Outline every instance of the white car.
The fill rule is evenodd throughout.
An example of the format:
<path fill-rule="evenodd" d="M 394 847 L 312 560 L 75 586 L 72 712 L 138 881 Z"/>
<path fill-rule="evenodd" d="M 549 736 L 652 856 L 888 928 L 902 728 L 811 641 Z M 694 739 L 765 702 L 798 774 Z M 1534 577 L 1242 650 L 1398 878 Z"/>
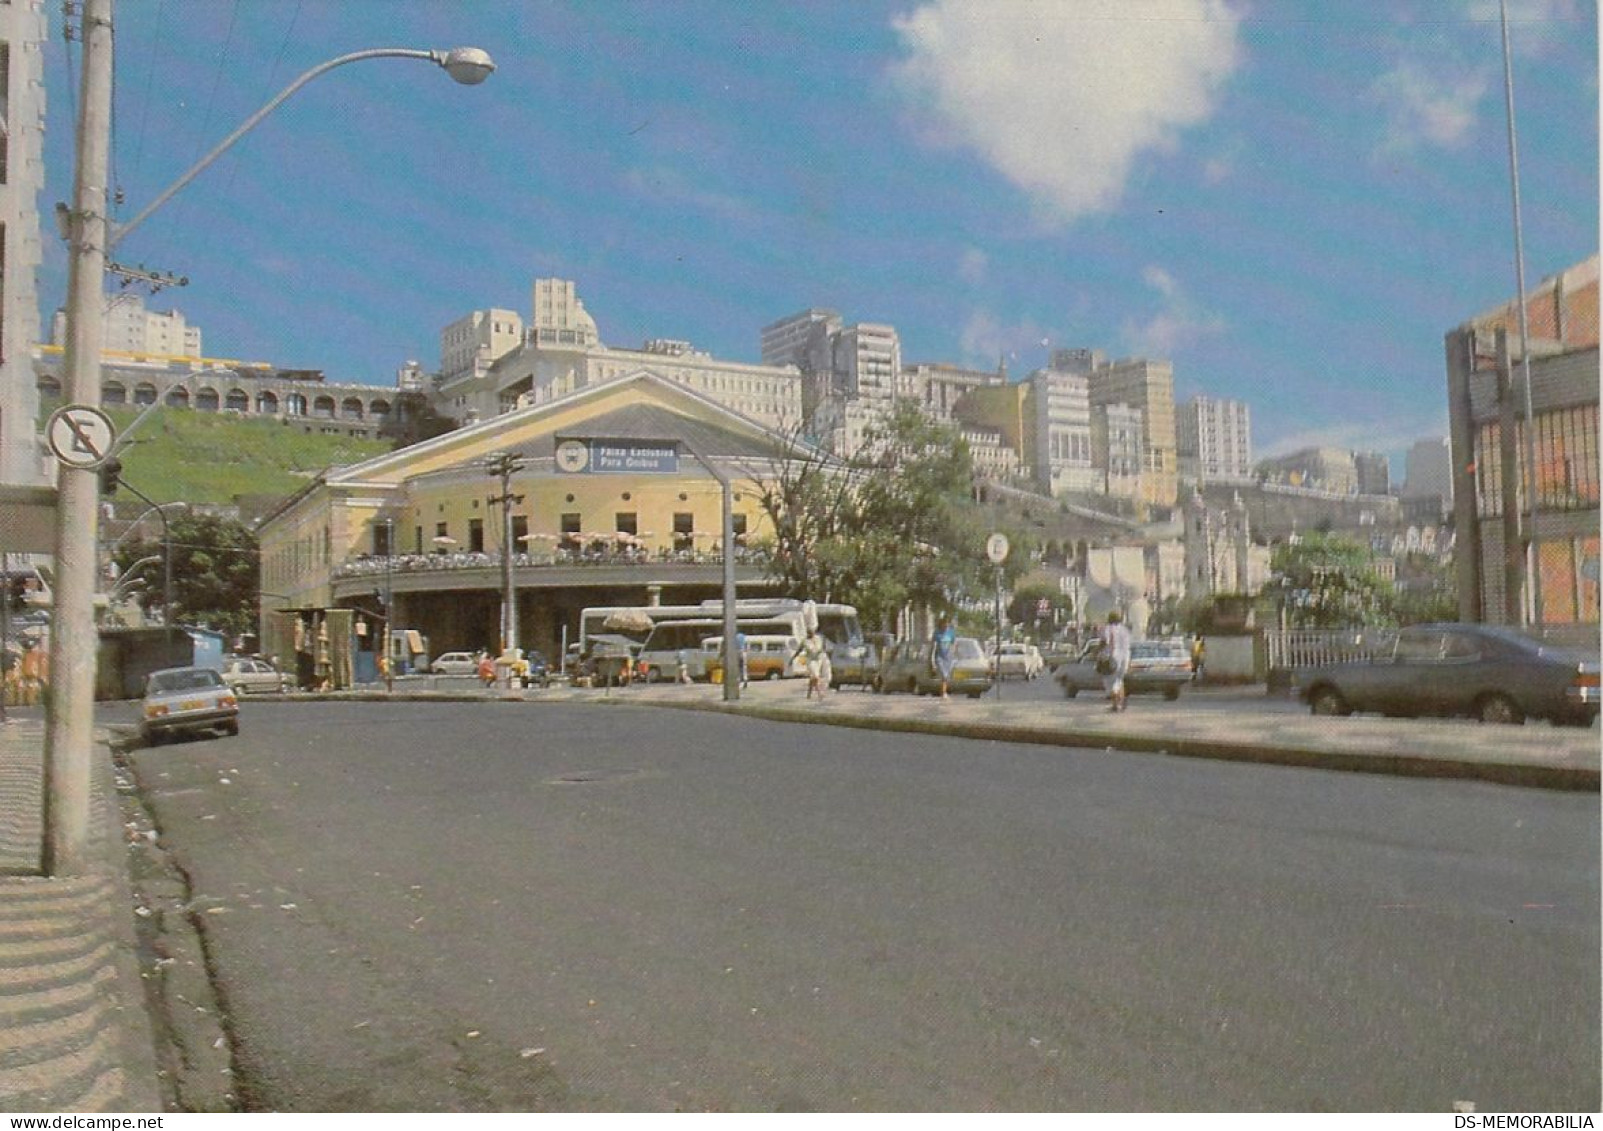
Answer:
<path fill-rule="evenodd" d="M 478 659 L 475 654 L 462 651 L 454 651 L 441 654 L 430 662 L 429 671 L 437 675 L 476 675 L 478 668 Z"/>
<path fill-rule="evenodd" d="M 220 673 L 210 669 L 189 667 L 156 671 L 146 677 L 144 698 L 141 707 L 141 734 L 147 746 L 158 745 L 171 736 L 198 731 L 213 730 L 232 736 L 239 734 L 239 711 L 237 698 Z"/>
<path fill-rule="evenodd" d="M 268 661 L 243 657 L 230 657 L 224 662 L 221 673 L 224 680 L 234 691 L 236 695 L 255 693 L 286 693 L 294 687 L 293 677 L 280 671 Z"/>
<path fill-rule="evenodd" d="M 1032 680 L 1038 677 L 1044 669 L 1044 663 L 1038 648 L 1034 644 L 1018 643 L 1005 643 L 991 656 L 991 668 L 997 679 L 1016 678 Z"/>

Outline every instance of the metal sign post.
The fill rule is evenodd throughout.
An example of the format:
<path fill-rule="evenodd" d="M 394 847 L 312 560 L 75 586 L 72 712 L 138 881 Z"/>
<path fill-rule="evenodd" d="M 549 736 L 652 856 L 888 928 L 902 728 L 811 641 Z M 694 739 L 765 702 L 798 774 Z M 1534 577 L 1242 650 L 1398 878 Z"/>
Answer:
<path fill-rule="evenodd" d="M 1002 565 L 1010 550 L 1008 538 L 998 531 L 987 538 L 986 555 L 995 567 L 995 644 L 993 654 L 993 662 L 995 674 L 995 688 L 997 700 L 1001 699 L 1003 676 L 1001 665 L 1002 621 L 1002 590 L 1003 574 Z"/>

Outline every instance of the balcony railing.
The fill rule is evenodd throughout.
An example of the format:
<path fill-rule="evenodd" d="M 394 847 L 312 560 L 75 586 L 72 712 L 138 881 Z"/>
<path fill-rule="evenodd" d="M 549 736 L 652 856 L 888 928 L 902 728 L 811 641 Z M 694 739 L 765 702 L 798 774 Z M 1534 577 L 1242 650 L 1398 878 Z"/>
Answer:
<path fill-rule="evenodd" d="M 662 564 L 721 565 L 724 557 L 720 551 L 676 550 L 664 549 L 654 552 L 635 548 L 575 549 L 517 553 L 512 560 L 516 568 L 611 566 L 645 566 Z M 455 552 L 451 553 L 401 554 L 388 558 L 381 555 L 365 555 L 340 564 L 334 571 L 335 579 L 356 576 L 383 576 L 387 573 L 417 573 L 496 568 L 501 565 L 501 555 L 481 552 Z M 763 566 L 768 562 L 767 549 L 736 547 L 735 560 L 738 565 Z"/>

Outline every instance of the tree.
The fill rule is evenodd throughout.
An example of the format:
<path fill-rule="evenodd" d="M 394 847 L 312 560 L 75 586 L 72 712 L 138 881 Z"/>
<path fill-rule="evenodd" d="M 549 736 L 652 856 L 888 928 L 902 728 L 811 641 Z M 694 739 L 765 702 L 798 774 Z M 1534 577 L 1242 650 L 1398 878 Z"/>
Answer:
<path fill-rule="evenodd" d="M 184 513 L 170 517 L 174 610 L 176 618 L 232 634 L 255 631 L 259 593 L 259 556 L 257 539 L 252 529 L 237 521 L 204 514 Z M 119 568 L 125 570 L 141 558 L 154 557 L 160 562 L 165 550 L 160 532 L 153 538 L 142 538 L 124 543 L 114 555 Z M 146 587 L 146 607 L 161 607 L 165 596 L 158 581 Z"/>
<path fill-rule="evenodd" d="M 972 464 L 965 444 L 955 430 L 927 419 L 913 402 L 897 402 L 882 423 L 868 431 L 860 456 L 844 461 L 791 437 L 786 457 L 769 476 L 755 476 L 759 500 L 774 531 L 768 575 L 799 595 L 856 605 L 866 626 L 888 627 L 905 605 L 950 609 L 960 594 L 990 594 L 994 579 L 982 551 L 988 530 L 971 498 Z M 1009 563 L 1008 577 L 1017 577 L 1028 564 L 1022 551 Z"/>
<path fill-rule="evenodd" d="M 391 440 L 396 450 L 448 433 L 457 427 L 456 421 L 440 413 L 431 406 L 426 395 L 420 391 L 401 391 L 395 398 L 391 412 L 379 431 L 380 438 Z"/>
<path fill-rule="evenodd" d="M 1273 590 L 1285 609 L 1290 626 L 1302 628 L 1339 628 L 1388 625 L 1393 622 L 1392 587 L 1372 570 L 1370 549 L 1354 540 L 1332 533 L 1316 533 L 1276 546 L 1272 558 Z"/>

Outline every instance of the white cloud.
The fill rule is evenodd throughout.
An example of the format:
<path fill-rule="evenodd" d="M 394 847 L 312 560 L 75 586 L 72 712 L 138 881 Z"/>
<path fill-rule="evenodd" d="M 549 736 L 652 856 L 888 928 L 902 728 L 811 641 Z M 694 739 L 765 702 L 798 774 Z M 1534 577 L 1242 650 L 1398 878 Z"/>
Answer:
<path fill-rule="evenodd" d="M 984 369 L 994 368 L 999 359 L 1005 360 L 1011 373 L 1028 372 L 1045 362 L 1045 348 L 1051 337 L 1048 331 L 1029 320 L 1010 325 L 1003 324 L 987 310 L 977 309 L 972 311 L 960 337 L 960 348 L 967 364 Z"/>
<path fill-rule="evenodd" d="M 1391 418 L 1361 422 L 1335 422 L 1318 427 L 1280 436 L 1254 453 L 1255 458 L 1272 458 L 1311 448 L 1325 447 L 1356 451 L 1404 452 L 1420 439 L 1448 435 L 1448 421 L 1443 413 L 1406 419 Z"/>
<path fill-rule="evenodd" d="M 1175 353 L 1201 338 L 1221 334 L 1227 329 L 1222 318 L 1203 309 L 1191 299 L 1171 272 L 1159 265 L 1150 265 L 1142 271 L 1142 279 L 1161 299 L 1161 308 L 1144 322 L 1127 319 L 1122 329 L 1125 343 L 1133 353 L 1151 357 L 1172 358 Z"/>
<path fill-rule="evenodd" d="M 1239 14 L 1224 0 L 1001 0 L 933 0 L 893 23 L 908 53 L 891 71 L 935 141 L 971 149 L 1029 195 L 1048 219 L 1063 222 L 1109 210 L 1117 204 L 1136 157 L 1146 152 L 1173 150 L 1181 132 L 1210 118 L 1218 92 L 1240 63 Z"/>
<path fill-rule="evenodd" d="M 963 253 L 959 260 L 958 274 L 962 280 L 972 285 L 976 285 L 984 281 L 988 273 L 989 259 L 985 252 L 976 248 L 968 248 Z"/>
<path fill-rule="evenodd" d="M 1549 45 L 1559 40 L 1574 37 L 1586 23 L 1577 0 L 1508 0 L 1508 15 L 1511 46 L 1516 54 L 1540 55 Z M 1469 0 L 1467 7 L 1470 21 L 1490 27 L 1500 50 L 1500 14 L 1498 0 Z"/>
<path fill-rule="evenodd" d="M 648 169 L 632 168 L 624 172 L 622 186 L 636 195 L 705 212 L 727 222 L 748 226 L 762 222 L 762 212 L 750 201 L 741 197 L 702 188 L 676 169 L 659 165 Z"/>
<path fill-rule="evenodd" d="M 1479 104 L 1490 84 L 1486 73 L 1465 72 L 1433 74 L 1413 60 L 1403 59 L 1371 86 L 1370 97 L 1384 108 L 1387 120 L 1382 152 L 1408 152 L 1423 147 L 1455 148 L 1465 143 L 1476 123 Z"/>

